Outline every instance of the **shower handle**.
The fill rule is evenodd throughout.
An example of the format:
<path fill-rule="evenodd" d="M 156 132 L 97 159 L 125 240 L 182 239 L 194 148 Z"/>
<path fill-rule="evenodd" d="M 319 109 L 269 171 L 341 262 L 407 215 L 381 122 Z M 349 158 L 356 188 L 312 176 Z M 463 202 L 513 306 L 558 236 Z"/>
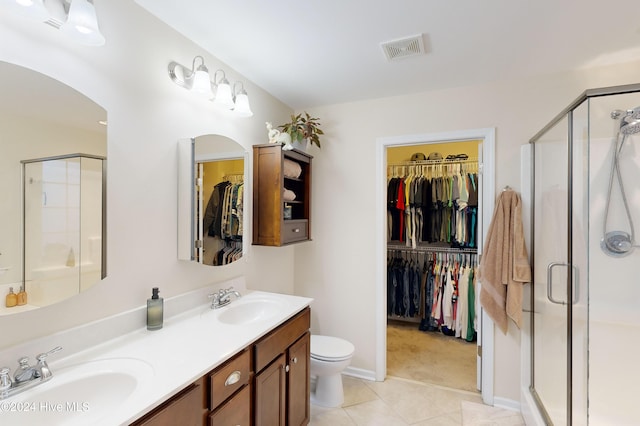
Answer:
<path fill-rule="evenodd" d="M 552 274 L 553 268 L 560 266 L 571 266 L 567 263 L 563 262 L 550 262 L 547 267 L 547 297 L 550 302 L 557 304 L 565 305 L 568 303 L 566 301 L 558 300 L 554 299 L 552 291 Z M 574 305 L 577 301 L 577 292 L 575 284 L 576 272 L 572 276 L 573 298 Z M 575 266 L 571 265 L 573 270 L 577 270 Z"/>

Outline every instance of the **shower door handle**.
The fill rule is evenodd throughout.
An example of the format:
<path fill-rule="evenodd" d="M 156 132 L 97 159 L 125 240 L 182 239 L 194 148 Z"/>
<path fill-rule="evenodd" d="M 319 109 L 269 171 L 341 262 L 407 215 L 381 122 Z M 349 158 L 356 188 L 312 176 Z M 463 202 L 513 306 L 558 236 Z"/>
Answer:
<path fill-rule="evenodd" d="M 547 267 L 547 297 L 550 302 L 557 304 L 565 305 L 568 303 L 566 301 L 554 299 L 552 291 L 552 274 L 553 268 L 560 266 L 569 266 L 569 264 L 564 262 L 550 262 Z M 576 267 L 572 264 L 572 268 L 575 272 L 572 276 L 573 298 L 573 303 L 574 305 L 577 301 L 576 277 Z"/>

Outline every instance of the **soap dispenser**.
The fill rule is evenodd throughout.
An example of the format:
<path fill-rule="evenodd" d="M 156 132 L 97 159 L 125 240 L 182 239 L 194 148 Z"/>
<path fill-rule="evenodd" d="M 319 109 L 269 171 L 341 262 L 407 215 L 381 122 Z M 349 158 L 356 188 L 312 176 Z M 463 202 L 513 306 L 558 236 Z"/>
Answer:
<path fill-rule="evenodd" d="M 17 295 L 17 305 L 19 305 L 19 306 L 27 304 L 27 294 L 25 290 L 25 286 L 23 285 L 22 285 L 18 294 Z"/>
<path fill-rule="evenodd" d="M 17 296 L 13 291 L 13 287 L 10 287 L 9 293 L 6 296 L 6 298 L 5 303 L 6 307 L 13 307 L 17 305 Z"/>
<path fill-rule="evenodd" d="M 158 296 L 159 290 L 156 286 L 152 290 L 152 297 L 147 300 L 147 330 L 157 330 L 162 328 L 163 324 L 163 298 Z"/>

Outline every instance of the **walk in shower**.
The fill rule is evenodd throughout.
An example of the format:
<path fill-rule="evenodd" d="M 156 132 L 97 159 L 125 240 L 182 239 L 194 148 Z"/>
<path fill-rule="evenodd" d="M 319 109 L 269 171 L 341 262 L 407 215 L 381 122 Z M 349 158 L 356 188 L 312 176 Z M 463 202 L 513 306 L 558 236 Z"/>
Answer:
<path fill-rule="evenodd" d="M 640 367 L 637 358 L 640 353 L 640 250 L 634 227 L 640 222 L 640 84 L 608 88 L 587 90 L 530 141 L 533 161 L 532 192 L 532 251 L 534 275 L 531 291 L 531 383 L 529 391 L 545 423 L 556 425 L 640 425 Z"/>
<path fill-rule="evenodd" d="M 85 290 L 106 276 L 105 237 L 106 224 L 105 220 L 106 160 L 102 157 L 84 154 L 74 154 L 23 161 L 23 201 L 24 205 L 23 232 L 24 267 L 23 278 L 30 305 L 40 307 L 52 304 L 77 294 Z"/>

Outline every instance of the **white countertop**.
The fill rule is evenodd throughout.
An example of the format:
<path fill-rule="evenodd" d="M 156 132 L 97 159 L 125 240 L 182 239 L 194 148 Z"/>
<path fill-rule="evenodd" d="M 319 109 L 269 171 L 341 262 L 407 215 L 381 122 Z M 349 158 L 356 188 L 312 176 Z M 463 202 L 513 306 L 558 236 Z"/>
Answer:
<path fill-rule="evenodd" d="M 61 359 L 59 353 L 51 356 L 48 363 L 54 375 L 50 381 L 0 402 L 0 423 L 25 425 L 42 423 L 72 425 L 108 425 L 127 424 L 139 418 L 241 350 L 309 305 L 312 299 L 302 297 L 271 293 L 245 291 L 241 299 L 234 299 L 228 307 L 212 310 L 208 303 L 165 320 L 163 329 L 151 331 L 141 328 Z M 106 410 L 102 407 L 88 404 L 79 397 L 77 401 L 67 401 L 62 408 L 49 406 L 51 401 L 42 401 L 42 393 L 54 388 L 82 369 L 106 367 L 116 372 L 122 360 L 139 360 L 137 371 L 144 372 L 134 392 L 118 405 L 116 410 Z M 246 302 L 264 297 L 277 299 L 281 304 L 277 314 L 248 324 L 225 324 L 217 318 L 236 303 Z"/>

